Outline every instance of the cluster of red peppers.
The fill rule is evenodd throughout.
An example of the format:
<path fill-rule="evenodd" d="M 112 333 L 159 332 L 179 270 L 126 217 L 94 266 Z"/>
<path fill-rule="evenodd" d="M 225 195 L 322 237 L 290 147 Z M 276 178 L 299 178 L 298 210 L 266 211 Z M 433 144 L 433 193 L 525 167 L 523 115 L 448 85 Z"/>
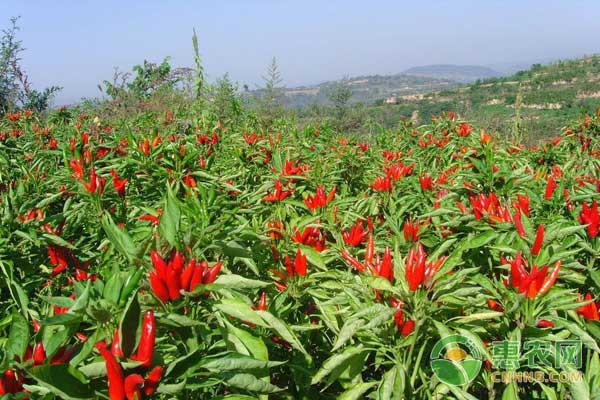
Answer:
<path fill-rule="evenodd" d="M 589 206 L 584 202 L 582 206 L 582 210 L 579 216 L 579 223 L 587 225 L 587 230 L 589 238 L 593 238 L 597 237 L 600 230 L 600 214 L 598 210 L 598 201 L 594 200 L 591 206 Z"/>
<path fill-rule="evenodd" d="M 398 331 L 405 337 L 409 335 L 414 329 L 416 323 L 412 320 L 406 320 L 402 308 L 402 302 L 390 296 L 389 301 L 390 305 L 397 310 L 394 316 L 394 321 Z"/>
<path fill-rule="evenodd" d="M 413 246 L 409 251 L 405 265 L 405 276 L 408 283 L 410 291 L 416 291 L 421 285 L 429 289 L 432 285 L 434 276 L 441 266 L 445 259 L 444 255 L 435 262 L 426 263 L 427 255 L 421 243 L 418 243 L 416 250 Z"/>
<path fill-rule="evenodd" d="M 284 260 L 286 269 L 286 274 L 274 269 L 269 270 L 276 276 L 282 280 L 274 282 L 276 286 L 279 291 L 284 291 L 287 287 L 286 280 L 295 276 L 300 276 L 304 277 L 307 273 L 307 259 L 306 255 L 302 253 L 300 249 L 297 249 L 293 263 L 289 255 L 286 255 Z"/>
<path fill-rule="evenodd" d="M 149 280 L 155 294 L 161 301 L 166 302 L 170 300 L 175 300 L 181 298 L 181 290 L 188 292 L 193 292 L 199 284 L 210 284 L 215 280 L 222 266 L 222 262 L 218 262 L 209 267 L 208 261 L 198 262 L 193 258 L 186 263 L 183 254 L 175 250 L 170 258 L 167 262 L 153 249 L 150 255 L 155 270 L 149 273 Z"/>
<path fill-rule="evenodd" d="M 316 209 L 324 207 L 330 202 L 332 201 L 335 195 L 336 191 L 335 185 L 328 194 L 326 192 L 322 184 L 317 189 L 314 195 L 308 195 L 304 200 L 305 205 L 309 208 L 310 211 L 314 211 Z"/>
<path fill-rule="evenodd" d="M 510 265 L 510 280 L 511 286 L 517 290 L 519 294 L 525 294 L 527 298 L 532 299 L 539 295 L 544 295 L 555 283 L 561 267 L 561 260 L 557 261 L 551 273 L 547 275 L 548 267 L 547 265 L 541 268 L 534 264 L 529 272 L 527 269 L 527 262 L 522 256 L 521 252 L 517 252 L 515 258 L 509 261 L 502 259 L 504 265 Z"/>
<path fill-rule="evenodd" d="M 308 226 L 303 229 L 302 234 L 294 227 L 294 234 L 291 239 L 295 242 L 309 246 L 320 252 L 327 249 L 326 243 L 327 235 L 327 231 L 322 231 L 319 227 Z"/>
<path fill-rule="evenodd" d="M 0 377 L 0 395 L 12 394 L 18 393 L 23 391 L 23 377 L 19 374 L 13 369 L 7 369 Z"/>
<path fill-rule="evenodd" d="M 587 292 L 583 300 L 579 294 L 578 299 L 579 302 L 586 301 L 587 303 L 577 308 L 577 313 L 587 320 L 596 321 L 600 320 L 599 310 L 600 306 L 600 302 L 594 302 L 592 294 Z"/>
<path fill-rule="evenodd" d="M 147 373 L 145 378 L 136 372 L 125 376 L 120 364 L 117 358 L 126 358 L 120 348 L 118 331 L 117 329 L 110 351 L 104 342 L 97 343 L 96 347 L 105 361 L 108 381 L 108 392 L 110 400 L 141 400 L 144 396 L 150 396 L 155 392 L 162 376 L 163 370 L 162 366 L 156 366 Z M 152 365 L 152 359 L 154 351 L 156 330 L 153 310 L 148 310 L 144 316 L 141 335 L 137 353 L 131 355 L 131 359 L 141 362 L 140 366 L 147 369 Z"/>
<path fill-rule="evenodd" d="M 53 277 L 67 270 L 69 263 L 74 266 L 75 270 L 73 277 L 76 281 L 92 280 L 93 281 L 97 279 L 96 274 L 89 274 L 87 272 L 90 262 L 89 260 L 83 263 L 80 262 L 71 250 L 61 246 L 49 245 L 47 250 L 52 268 L 52 275 Z"/>
<path fill-rule="evenodd" d="M 420 219 L 414 220 L 412 216 L 405 222 L 403 228 L 403 234 L 405 241 L 410 242 L 417 242 L 419 237 L 419 232 L 422 226 Z M 428 221 L 425 222 L 428 223 Z"/>
<path fill-rule="evenodd" d="M 88 193 L 92 194 L 96 193 L 100 195 L 103 194 L 106 183 L 106 178 L 97 175 L 94 167 L 90 168 L 89 175 L 89 179 L 84 179 L 85 173 L 83 164 L 80 160 L 72 159 L 69 164 L 73 172 L 72 176 L 80 181 Z M 119 196 L 123 198 L 125 194 L 125 189 L 128 179 L 126 178 L 120 178 L 115 170 L 111 168 L 111 173 L 113 180 L 113 187 Z"/>
<path fill-rule="evenodd" d="M 275 180 L 273 184 L 274 190 L 267 193 L 268 194 L 261 199 L 265 202 L 276 202 L 281 201 L 290 196 L 294 193 L 293 189 L 284 190 L 283 185 L 280 180 Z M 289 182 L 288 185 L 289 188 Z"/>
<path fill-rule="evenodd" d="M 344 230 L 342 232 L 342 237 L 345 244 L 354 247 L 358 246 L 364 242 L 366 238 L 368 233 L 372 232 L 373 228 L 373 223 L 370 217 L 367 217 L 366 221 L 367 225 L 367 228 L 364 227 L 363 219 L 359 218 L 357 219 L 356 223 L 352 225 L 348 231 Z"/>

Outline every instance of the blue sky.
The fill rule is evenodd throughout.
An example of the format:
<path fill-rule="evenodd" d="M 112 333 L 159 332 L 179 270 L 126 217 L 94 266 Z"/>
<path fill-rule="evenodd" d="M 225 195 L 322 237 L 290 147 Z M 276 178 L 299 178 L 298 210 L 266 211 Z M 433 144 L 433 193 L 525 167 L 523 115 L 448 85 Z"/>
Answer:
<path fill-rule="evenodd" d="M 82 96 L 98 96 L 97 83 L 111 77 L 115 66 L 126 69 L 145 60 L 158 61 L 170 55 L 174 66 L 192 66 L 191 33 L 194 27 L 198 33 L 201 52 L 209 79 L 215 79 L 227 72 L 236 82 L 254 87 L 259 84 L 272 57 L 277 57 L 285 83 L 291 85 L 314 83 L 347 75 L 397 73 L 411 66 L 440 63 L 495 65 L 533 62 L 600 52 L 600 4 L 597 0 L 545 1 L 443 0 L 400 1 L 310 0 L 296 1 L 240 0 L 202 1 L 162 0 L 94 1 L 0 0 L 0 27 L 6 27 L 10 17 L 20 15 L 20 37 L 27 50 L 23 55 L 23 64 L 37 86 L 56 84 L 64 87 L 56 103 L 75 101 Z"/>

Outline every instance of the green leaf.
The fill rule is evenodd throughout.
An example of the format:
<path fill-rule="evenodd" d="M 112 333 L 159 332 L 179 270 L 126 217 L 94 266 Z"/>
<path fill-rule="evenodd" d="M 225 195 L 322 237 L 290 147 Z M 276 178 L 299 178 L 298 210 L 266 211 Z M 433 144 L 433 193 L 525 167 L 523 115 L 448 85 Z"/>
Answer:
<path fill-rule="evenodd" d="M 309 246 L 301 246 L 301 251 L 307 258 L 308 262 L 323 271 L 326 271 L 327 269 L 326 263 L 325 263 L 321 254 L 313 248 Z"/>
<path fill-rule="evenodd" d="M 41 325 L 45 326 L 62 325 L 76 325 L 80 323 L 82 319 L 81 315 L 68 312 L 69 313 L 60 314 L 50 317 L 41 321 Z"/>
<path fill-rule="evenodd" d="M 215 308 L 242 321 L 253 323 L 253 324 L 265 327 L 269 327 L 268 323 L 264 321 L 264 319 L 259 316 L 257 311 L 253 310 L 249 305 L 241 301 L 233 299 L 222 299 L 220 304 L 216 304 Z"/>
<path fill-rule="evenodd" d="M 261 360 L 268 360 L 268 350 L 262 339 L 253 335 L 247 331 L 236 327 L 226 322 L 228 333 L 236 339 L 236 348 L 239 352 L 246 351 L 255 358 Z M 232 338 L 229 338 L 230 341 Z"/>
<path fill-rule="evenodd" d="M 88 304 L 91 282 L 87 281 L 84 291 L 77 297 L 73 304 L 69 309 L 69 312 L 75 313 L 86 309 Z"/>
<path fill-rule="evenodd" d="M 237 353 L 230 353 L 223 356 L 217 356 L 203 359 L 199 366 L 205 369 L 219 371 L 235 370 L 254 369 L 269 368 L 285 364 L 285 361 L 271 361 L 261 360 L 245 355 Z"/>
<path fill-rule="evenodd" d="M 313 377 L 311 381 L 311 385 L 314 385 L 320 382 L 333 371 L 337 368 L 341 366 L 345 369 L 349 360 L 357 355 L 367 351 L 360 345 L 356 347 L 349 347 L 345 349 L 343 353 L 336 354 L 327 359 L 322 365 L 317 372 Z"/>
<path fill-rule="evenodd" d="M 140 320 L 141 311 L 137 294 L 131 296 L 131 297 L 126 306 L 119 323 L 119 330 L 120 334 L 119 336 L 121 349 L 124 355 L 127 357 L 132 354 L 135 348 L 138 328 Z"/>
<path fill-rule="evenodd" d="M 103 297 L 108 301 L 117 306 L 119 301 L 121 291 L 124 283 L 124 279 L 120 273 L 113 273 L 109 278 L 104 287 L 103 293 Z"/>
<path fill-rule="evenodd" d="M 296 349 L 303 353 L 307 358 L 311 358 L 300 342 L 298 338 L 295 334 L 284 322 L 277 318 L 268 311 L 257 311 L 257 312 L 263 320 L 267 322 L 270 327 L 283 339 L 288 342 Z"/>
<path fill-rule="evenodd" d="M 190 353 L 183 356 L 177 359 L 170 363 L 165 372 L 165 376 L 169 376 L 178 377 L 184 374 L 191 369 L 196 369 L 198 363 L 202 360 L 203 356 L 197 349 Z"/>
<path fill-rule="evenodd" d="M 160 219 L 158 229 L 161 236 L 168 241 L 171 246 L 175 247 L 178 243 L 177 236 L 179 231 L 181 212 L 176 198 L 171 188 L 167 186 L 166 202 L 163 213 Z"/>
<path fill-rule="evenodd" d="M 585 379 L 568 379 L 566 383 L 570 390 L 571 398 L 579 400 L 589 400 L 591 397 L 589 388 L 587 383 Z M 568 376 L 576 376 L 580 372 L 570 365 L 566 365 L 564 369 Z"/>
<path fill-rule="evenodd" d="M 16 356 L 22 359 L 26 351 L 29 340 L 29 326 L 27 320 L 19 313 L 13 311 L 12 318 L 12 322 L 8 340 L 6 344 L 6 351 L 11 361 Z"/>
<path fill-rule="evenodd" d="M 349 389 L 341 394 L 337 399 L 340 400 L 352 400 L 359 399 L 363 398 L 363 394 L 365 393 L 374 386 L 377 385 L 377 382 L 367 382 L 365 383 L 361 383 L 353 386 Z"/>
<path fill-rule="evenodd" d="M 448 320 L 449 321 L 457 322 L 461 324 L 474 321 L 485 320 L 497 318 L 503 316 L 504 314 L 503 312 L 491 311 L 486 312 L 478 313 L 463 316 L 455 317 Z"/>
<path fill-rule="evenodd" d="M 468 238 L 466 242 L 462 244 L 463 249 L 473 249 L 477 248 L 482 247 L 487 244 L 494 239 L 497 235 L 496 231 L 490 230 L 473 238 Z"/>
<path fill-rule="evenodd" d="M 75 250 L 75 248 L 72 244 L 60 237 L 56 235 L 48 233 L 45 233 L 41 236 L 45 237 L 48 241 L 54 245 L 66 248 L 73 250 Z"/>
<path fill-rule="evenodd" d="M 93 391 L 90 386 L 82 382 L 82 378 L 79 373 L 67 364 L 58 364 L 54 365 L 45 365 L 32 368 L 30 371 L 31 376 L 36 380 L 38 384 L 44 387 L 61 398 L 69 400 L 88 399 L 95 397 Z"/>
<path fill-rule="evenodd" d="M 239 275 L 233 274 L 227 274 L 223 275 L 219 275 L 215 281 L 211 284 L 205 286 L 209 290 L 214 287 L 220 286 L 224 288 L 241 289 L 251 289 L 262 288 L 270 285 L 270 283 L 265 282 L 246 278 Z"/>
<path fill-rule="evenodd" d="M 137 259 L 138 250 L 133 240 L 125 230 L 118 227 L 114 222 L 109 214 L 104 214 L 101 221 L 103 229 L 112 245 L 131 262 Z"/>
<path fill-rule="evenodd" d="M 253 375 L 246 373 L 239 373 L 226 378 L 227 385 L 237 388 L 260 393 L 273 393 L 281 391 L 282 389 L 270 383 L 258 378 Z"/>
<path fill-rule="evenodd" d="M 180 382 L 176 384 L 160 384 L 157 389 L 156 392 L 157 394 L 161 394 L 176 395 L 181 393 L 184 389 L 186 385 L 186 381 L 185 379 Z"/>
<path fill-rule="evenodd" d="M 357 331 L 364 326 L 365 322 L 361 319 L 357 319 L 353 320 L 348 320 L 342 327 L 337 337 L 333 347 L 331 351 L 335 351 L 341 347 L 351 338 L 352 338 Z"/>
<path fill-rule="evenodd" d="M 595 352 L 600 352 L 598 345 L 592 336 L 591 336 L 580 327 L 576 324 L 569 321 L 562 319 L 557 320 L 560 325 L 566 327 L 569 331 L 577 336 L 581 339 L 582 343 Z"/>
<path fill-rule="evenodd" d="M 76 367 L 88 357 L 92 352 L 96 343 L 98 342 L 98 335 L 99 337 L 98 331 L 94 331 L 92 335 L 90 335 L 83 345 L 80 351 L 70 360 L 69 364 L 74 367 Z"/>

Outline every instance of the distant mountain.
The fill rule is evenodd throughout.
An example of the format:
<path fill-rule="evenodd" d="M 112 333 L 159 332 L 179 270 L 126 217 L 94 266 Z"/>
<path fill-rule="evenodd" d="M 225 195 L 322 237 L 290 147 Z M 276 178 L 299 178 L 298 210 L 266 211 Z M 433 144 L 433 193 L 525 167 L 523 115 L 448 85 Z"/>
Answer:
<path fill-rule="evenodd" d="M 471 83 L 476 81 L 479 79 L 486 79 L 501 76 L 502 74 L 490 68 L 482 66 L 458 65 L 440 64 L 438 65 L 430 65 L 413 67 L 404 71 L 403 74 L 416 76 L 420 76 L 433 78 L 450 80 L 462 83 Z"/>

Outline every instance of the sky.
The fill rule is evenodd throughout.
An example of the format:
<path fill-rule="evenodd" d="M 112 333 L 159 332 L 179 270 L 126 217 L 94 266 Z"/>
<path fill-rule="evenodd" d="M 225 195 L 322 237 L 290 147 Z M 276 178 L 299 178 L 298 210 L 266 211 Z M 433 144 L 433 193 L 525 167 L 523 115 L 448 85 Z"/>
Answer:
<path fill-rule="evenodd" d="M 20 37 L 26 50 L 22 55 L 22 64 L 36 87 L 58 85 L 64 88 L 55 100 L 58 105 L 73 102 L 83 97 L 100 96 L 97 85 L 105 79 L 111 79 L 115 67 L 125 71 L 146 59 L 155 63 L 170 55 L 172 66 L 193 66 L 192 29 L 196 29 L 205 70 L 210 81 L 227 74 L 240 85 L 259 86 L 272 57 L 276 57 L 285 85 L 292 86 L 317 83 L 346 76 L 398 73 L 412 66 L 435 64 L 483 65 L 497 67 L 576 57 L 600 52 L 600 2 L 596 0 L 533 1 L 495 0 L 422 0 L 418 1 L 350 0 L 222 0 L 218 1 L 150 0 L 103 1 L 73 0 L 0 0 L 0 27 L 7 28 L 11 16 L 19 16 Z"/>

